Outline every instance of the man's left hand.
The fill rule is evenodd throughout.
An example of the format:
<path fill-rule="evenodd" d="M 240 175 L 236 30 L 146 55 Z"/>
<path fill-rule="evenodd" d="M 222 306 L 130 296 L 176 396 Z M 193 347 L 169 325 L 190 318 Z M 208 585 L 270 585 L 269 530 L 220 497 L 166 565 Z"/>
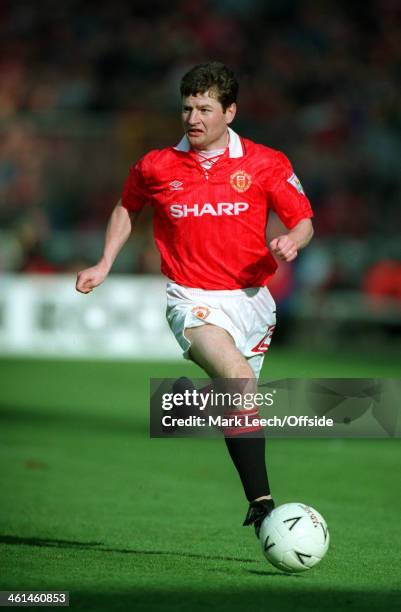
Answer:
<path fill-rule="evenodd" d="M 298 253 L 297 246 L 292 238 L 288 235 L 282 235 L 274 239 L 269 243 L 269 247 L 272 253 L 277 256 L 280 260 L 288 262 L 292 261 L 297 257 Z"/>

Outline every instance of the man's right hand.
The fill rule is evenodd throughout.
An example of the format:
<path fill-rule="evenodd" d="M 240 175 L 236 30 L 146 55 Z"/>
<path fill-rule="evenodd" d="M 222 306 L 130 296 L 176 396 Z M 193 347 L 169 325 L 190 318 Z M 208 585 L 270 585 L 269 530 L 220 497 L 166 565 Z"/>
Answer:
<path fill-rule="evenodd" d="M 110 271 L 107 265 L 101 261 L 96 265 L 79 272 L 77 273 L 76 290 L 79 292 L 86 294 L 90 292 L 104 281 Z"/>

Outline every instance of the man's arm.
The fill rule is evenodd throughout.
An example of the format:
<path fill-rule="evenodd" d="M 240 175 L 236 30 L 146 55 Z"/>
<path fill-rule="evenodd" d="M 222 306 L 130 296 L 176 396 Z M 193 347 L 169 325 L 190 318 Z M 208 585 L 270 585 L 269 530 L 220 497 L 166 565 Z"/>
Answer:
<path fill-rule="evenodd" d="M 314 233 L 311 220 L 309 218 L 301 220 L 289 233 L 277 237 L 270 242 L 269 245 L 270 250 L 280 259 L 287 262 L 293 261 L 298 256 L 298 251 L 308 245 Z"/>
<path fill-rule="evenodd" d="M 132 230 L 132 223 L 137 217 L 140 211 L 130 212 L 122 205 L 120 200 L 114 209 L 110 217 L 106 230 L 104 251 L 102 257 L 96 265 L 79 272 L 77 276 L 76 286 L 76 290 L 85 294 L 90 292 L 104 281 L 108 274 L 118 254 L 128 238 Z"/>

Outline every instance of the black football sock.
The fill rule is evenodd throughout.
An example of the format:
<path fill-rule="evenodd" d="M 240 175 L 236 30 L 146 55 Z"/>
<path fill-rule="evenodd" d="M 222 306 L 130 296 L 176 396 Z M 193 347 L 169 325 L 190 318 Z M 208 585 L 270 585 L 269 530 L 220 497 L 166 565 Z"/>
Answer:
<path fill-rule="evenodd" d="M 225 437 L 225 441 L 230 455 L 239 475 L 248 501 L 254 500 L 260 497 L 270 495 L 270 490 L 265 461 L 265 438 L 262 431 L 259 437 L 255 437 L 255 434 L 246 433 L 230 437 Z"/>

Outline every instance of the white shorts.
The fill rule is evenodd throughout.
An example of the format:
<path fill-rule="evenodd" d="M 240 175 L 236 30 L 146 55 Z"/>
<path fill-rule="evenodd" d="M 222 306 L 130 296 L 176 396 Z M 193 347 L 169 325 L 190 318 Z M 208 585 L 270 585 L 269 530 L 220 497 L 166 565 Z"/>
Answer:
<path fill-rule="evenodd" d="M 275 303 L 267 287 L 260 287 L 232 290 L 207 290 L 185 287 L 172 282 L 167 282 L 167 305 L 166 316 L 170 327 L 183 351 L 184 358 L 189 359 L 190 342 L 184 334 L 185 329 L 196 327 L 207 324 L 213 324 L 226 330 L 232 337 L 237 348 L 247 360 L 257 379 L 276 324 L 276 308 Z"/>

